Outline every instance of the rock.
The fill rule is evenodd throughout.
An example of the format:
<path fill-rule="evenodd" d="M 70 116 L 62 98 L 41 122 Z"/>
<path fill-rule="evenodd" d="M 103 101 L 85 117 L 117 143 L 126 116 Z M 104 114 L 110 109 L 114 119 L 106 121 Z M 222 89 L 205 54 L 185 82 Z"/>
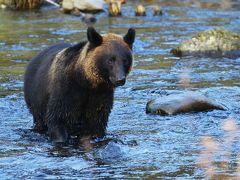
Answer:
<path fill-rule="evenodd" d="M 115 159 L 122 157 L 124 154 L 121 149 L 119 145 L 113 142 L 109 142 L 105 148 L 101 151 L 100 150 L 100 155 L 102 159 L 106 160 Z"/>
<path fill-rule="evenodd" d="M 160 7 L 158 6 L 154 6 L 153 9 L 153 14 L 154 16 L 158 16 L 162 15 L 162 11 Z"/>
<path fill-rule="evenodd" d="M 104 0 L 63 0 L 62 5 L 63 11 L 65 12 L 73 10 L 75 8 L 76 8 L 81 11 L 90 12 L 96 12 L 103 11 L 104 5 L 105 4 Z"/>
<path fill-rule="evenodd" d="M 121 16 L 121 2 L 120 1 L 118 2 L 110 2 L 109 5 L 109 16 Z"/>
<path fill-rule="evenodd" d="M 135 15 L 138 16 L 146 16 L 146 11 L 144 6 L 142 5 L 138 5 L 135 10 Z"/>
<path fill-rule="evenodd" d="M 191 39 L 183 41 L 177 48 L 171 50 L 171 54 L 172 53 L 177 56 L 182 56 L 191 55 L 202 56 L 219 57 L 223 57 L 236 58 L 240 57 L 240 35 L 236 33 L 222 29 L 223 28 L 216 28 L 214 29 L 209 30 L 202 32 L 201 32 L 193 36 Z"/>
<path fill-rule="evenodd" d="M 196 93 L 184 93 L 182 94 L 177 94 L 161 97 L 154 100 L 149 101 L 147 104 L 146 109 L 146 113 L 156 114 L 163 115 L 173 115 L 181 113 L 196 112 L 200 112 L 214 110 L 214 109 L 221 110 L 225 110 L 223 106 L 217 104 L 208 99 L 206 96 Z"/>
<path fill-rule="evenodd" d="M 96 23 L 97 19 L 93 14 L 82 13 L 76 6 L 75 8 L 74 0 L 64 0 L 62 4 L 62 11 L 65 13 L 71 13 L 73 15 L 78 16 L 82 16 L 82 21 L 86 23 L 89 26 L 94 25 L 92 24 Z"/>
<path fill-rule="evenodd" d="M 90 26 L 97 22 L 97 19 L 94 15 L 90 14 L 86 14 L 82 15 L 82 21 L 86 23 L 86 24 Z"/>
<path fill-rule="evenodd" d="M 75 8 L 72 10 L 71 9 L 71 14 L 77 16 L 81 16 L 82 14 L 79 9 Z"/>
<path fill-rule="evenodd" d="M 1 9 L 6 9 L 8 7 L 4 4 L 0 4 Z"/>
<path fill-rule="evenodd" d="M 62 5 L 63 10 L 66 11 L 70 11 L 74 9 L 73 0 L 63 0 Z"/>
<path fill-rule="evenodd" d="M 106 4 L 107 3 L 120 2 L 121 4 L 125 4 L 126 2 L 126 0 L 105 0 Z"/>

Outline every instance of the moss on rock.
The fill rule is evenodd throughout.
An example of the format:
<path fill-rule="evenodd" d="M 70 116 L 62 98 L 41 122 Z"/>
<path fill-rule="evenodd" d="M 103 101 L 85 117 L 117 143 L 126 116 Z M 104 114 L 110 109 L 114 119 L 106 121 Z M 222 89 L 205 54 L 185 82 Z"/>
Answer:
<path fill-rule="evenodd" d="M 171 53 L 178 56 L 192 55 L 209 56 L 218 56 L 216 57 L 223 56 L 236 57 L 240 57 L 240 35 L 236 33 L 222 29 L 223 28 L 214 28 L 216 29 L 212 29 L 202 32 L 201 32 L 195 35 L 190 39 L 183 41 L 178 47 L 171 50 Z"/>

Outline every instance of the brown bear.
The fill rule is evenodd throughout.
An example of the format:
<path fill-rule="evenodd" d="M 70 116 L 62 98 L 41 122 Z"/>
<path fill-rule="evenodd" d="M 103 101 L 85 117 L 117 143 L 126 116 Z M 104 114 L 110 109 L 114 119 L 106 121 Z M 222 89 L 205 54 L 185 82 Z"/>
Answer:
<path fill-rule="evenodd" d="M 117 86 L 121 86 L 125 84 L 125 80 L 131 69 L 133 59 L 132 52 L 132 47 L 135 37 L 135 30 L 130 28 L 124 37 L 112 33 L 101 35 L 92 27 L 87 28 L 87 41 L 74 45 L 63 43 L 52 46 L 46 49 L 30 61 L 25 72 L 24 85 L 24 94 L 26 103 L 34 119 L 34 130 L 44 133 L 47 133 L 54 142 L 67 142 L 72 136 L 77 137 L 89 136 L 92 137 L 104 137 L 109 115 L 113 106 L 114 90 Z"/>

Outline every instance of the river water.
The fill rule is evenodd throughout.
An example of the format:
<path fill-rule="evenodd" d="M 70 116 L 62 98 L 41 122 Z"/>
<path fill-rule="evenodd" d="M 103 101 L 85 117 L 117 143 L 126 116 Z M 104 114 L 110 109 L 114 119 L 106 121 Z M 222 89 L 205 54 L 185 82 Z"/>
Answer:
<path fill-rule="evenodd" d="M 127 178 L 172 179 L 200 179 L 205 177 L 207 170 L 215 166 L 215 174 L 220 174 L 224 177 L 237 177 L 240 169 L 239 156 L 240 145 L 239 140 L 240 132 L 236 131 L 233 139 L 230 143 L 226 143 L 229 137 L 229 133 L 223 130 L 223 125 L 230 117 L 238 126 L 240 122 L 240 59 L 187 57 L 177 58 L 170 54 L 170 50 L 183 40 L 191 37 L 194 33 L 216 27 L 220 27 L 240 33 L 240 1 L 234 0 L 211 1 L 175 0 L 169 1 L 165 0 L 146 2 L 147 12 L 147 17 L 135 17 L 133 8 L 138 1 L 129 1 L 122 9 L 123 17 L 113 17 L 109 18 L 106 12 L 97 15 L 96 29 L 102 33 L 112 32 L 124 35 L 129 27 L 135 27 L 137 32 L 134 48 L 135 63 L 132 71 L 125 86 L 116 89 L 114 107 L 109 119 L 108 134 L 105 139 L 87 143 L 77 146 L 56 147 L 45 136 L 32 132 L 32 116 L 28 111 L 23 98 L 23 76 L 25 67 L 29 60 L 41 50 L 48 46 L 58 42 L 67 42 L 76 43 L 86 38 L 86 26 L 79 17 L 65 15 L 54 9 L 48 7 L 36 12 L 14 12 L 0 10 L 0 168 L 0 179 L 94 179 L 108 178 L 123 179 Z M 227 111 L 215 111 L 200 113 L 190 113 L 173 116 L 165 116 L 149 115 L 145 113 L 145 105 L 149 100 L 166 95 L 184 92 L 186 89 L 202 93 L 225 106 Z M 199 160 L 205 147 L 200 143 L 205 136 L 212 139 L 220 145 L 215 149 L 212 163 L 206 167 L 201 168 Z M 163 16 L 156 17 L 152 16 L 152 6 L 158 2 L 163 8 Z M 185 77 L 190 83 L 185 87 L 181 86 L 181 77 Z"/>

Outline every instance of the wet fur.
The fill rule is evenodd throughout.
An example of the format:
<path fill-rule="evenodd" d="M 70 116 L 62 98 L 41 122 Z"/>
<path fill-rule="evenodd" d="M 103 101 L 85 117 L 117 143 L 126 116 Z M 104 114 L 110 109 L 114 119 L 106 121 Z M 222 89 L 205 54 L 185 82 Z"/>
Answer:
<path fill-rule="evenodd" d="M 74 71 L 74 66 L 78 59 L 79 52 L 83 49 L 84 43 L 71 47 L 65 44 L 58 44 L 44 51 L 31 61 L 25 75 L 25 80 L 26 82 L 24 88 L 26 101 L 31 113 L 33 114 L 35 125 L 34 129 L 38 131 L 45 132 L 50 128 L 54 129 L 56 125 L 59 126 L 63 126 L 62 129 L 66 127 L 68 132 L 75 135 L 84 135 L 93 134 L 97 136 L 103 136 L 105 131 L 108 117 L 113 104 L 113 88 L 104 87 L 96 89 L 85 88 L 91 85 L 86 82 L 84 82 L 85 76 L 79 72 L 78 82 L 76 82 Z M 43 56 L 45 56 L 43 62 L 42 60 Z M 77 132 L 73 131 L 77 128 Z M 65 47 L 69 48 L 64 50 Z M 54 57 L 57 52 L 58 54 Z"/>
<path fill-rule="evenodd" d="M 87 42 L 83 42 L 73 46 L 65 43 L 52 46 L 43 51 L 36 57 L 31 60 L 28 66 L 25 74 L 24 93 L 26 102 L 29 109 L 33 116 L 34 122 L 34 129 L 39 132 L 45 133 L 48 132 L 50 137 L 57 142 L 65 142 L 69 136 L 80 136 L 103 137 L 105 134 L 108 118 L 113 105 L 114 92 L 114 88 L 106 78 L 103 70 L 99 70 L 94 60 L 103 51 L 102 46 L 105 50 L 108 44 L 94 47 L 92 43 Z M 126 51 L 127 44 L 117 36 L 107 36 L 108 40 L 104 40 L 102 44 L 107 43 L 112 43 L 112 41 L 116 41 L 116 46 L 120 46 L 116 49 L 122 48 Z M 130 63 L 126 69 L 126 74 L 128 74 L 132 63 Z M 109 42 L 110 37 L 114 38 Z"/>

